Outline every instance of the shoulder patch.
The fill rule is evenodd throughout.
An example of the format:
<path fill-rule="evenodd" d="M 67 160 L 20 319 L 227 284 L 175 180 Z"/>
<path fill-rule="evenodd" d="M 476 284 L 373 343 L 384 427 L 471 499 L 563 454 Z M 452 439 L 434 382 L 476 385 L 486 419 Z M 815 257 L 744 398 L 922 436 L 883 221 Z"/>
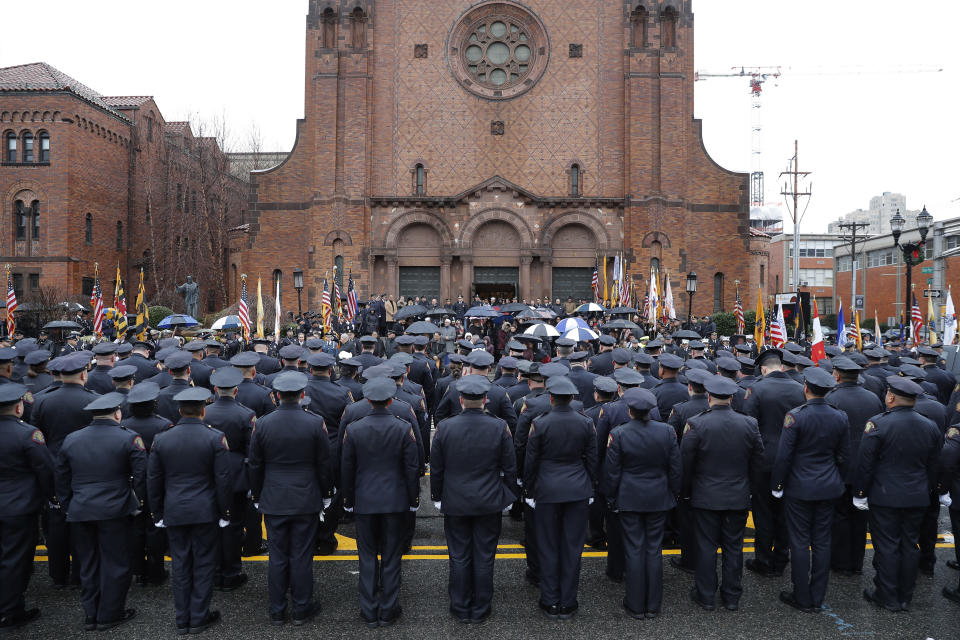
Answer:
<path fill-rule="evenodd" d="M 598 420 L 602 418 L 604 414 L 604 408 L 601 407 L 601 408 L 598 415 Z"/>
<path fill-rule="evenodd" d="M 959 430 L 955 427 L 950 427 L 947 432 L 946 435 L 947 438 L 954 438 L 960 435 L 960 430 Z"/>
<path fill-rule="evenodd" d="M 744 398 L 745 400 L 751 397 L 752 393 L 752 387 L 748 387 L 745 393 Z"/>
<path fill-rule="evenodd" d="M 796 422 L 795 417 L 789 412 L 785 417 L 783 427 L 784 429 L 788 429 L 792 427 Z"/>
<path fill-rule="evenodd" d="M 527 403 L 525 398 L 522 403 L 521 409 L 521 413 L 523 413 L 527 408 Z"/>
<path fill-rule="evenodd" d="M 221 436 L 221 443 L 226 450 L 229 451 L 229 447 L 226 435 Z"/>
<path fill-rule="evenodd" d="M 43 433 L 39 429 L 35 429 L 33 432 L 31 437 L 33 441 L 39 444 L 45 444 L 45 439 Z"/>
<path fill-rule="evenodd" d="M 133 441 L 135 448 L 141 451 L 145 451 L 145 446 L 143 441 L 140 436 L 136 436 Z"/>
<path fill-rule="evenodd" d="M 686 422 L 682 433 L 684 435 L 691 430 L 691 426 L 689 422 Z"/>
<path fill-rule="evenodd" d="M 876 426 L 872 421 L 868 421 L 865 426 L 864 433 L 869 433 L 876 429 Z"/>
<path fill-rule="evenodd" d="M 411 427 L 409 430 L 409 435 L 412 441 L 416 442 L 416 439 L 413 428 Z"/>
<path fill-rule="evenodd" d="M 31 404 L 31 406 L 34 402 L 34 398 L 33 394 L 29 391 L 28 390 L 24 396 L 23 397 L 23 401 L 27 404 Z"/>

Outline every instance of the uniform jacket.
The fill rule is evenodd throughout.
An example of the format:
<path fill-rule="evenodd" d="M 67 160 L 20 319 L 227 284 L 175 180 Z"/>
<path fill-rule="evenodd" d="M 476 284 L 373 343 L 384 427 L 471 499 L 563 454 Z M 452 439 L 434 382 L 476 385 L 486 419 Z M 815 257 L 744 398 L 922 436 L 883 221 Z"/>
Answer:
<path fill-rule="evenodd" d="M 45 443 L 43 432 L 11 415 L 0 416 L 0 519 L 38 513 L 43 505 L 55 496 L 54 483 L 54 460 Z"/>
<path fill-rule="evenodd" d="M 247 407 L 253 410 L 259 418 L 273 411 L 276 407 L 271 397 L 270 390 L 249 379 L 246 379 L 238 386 L 237 401 Z"/>
<path fill-rule="evenodd" d="M 169 420 L 157 414 L 153 414 L 145 417 L 140 417 L 130 416 L 122 419 L 121 424 L 126 428 L 131 430 L 140 435 L 143 440 L 145 450 L 149 453 L 156 435 L 172 427 L 173 423 Z"/>
<path fill-rule="evenodd" d="M 114 391 L 114 385 L 109 375 L 111 367 L 98 365 L 88 373 L 88 377 L 85 386 L 88 390 L 93 391 L 102 395 Z"/>
<path fill-rule="evenodd" d="M 884 407 L 881 401 L 870 391 L 858 384 L 846 382 L 839 384 L 826 395 L 825 399 L 830 405 L 846 414 L 848 422 L 850 452 L 846 471 L 844 475 L 844 484 L 853 485 L 859 448 L 866 423 L 871 417 L 883 412 Z"/>
<path fill-rule="evenodd" d="M 37 403 L 31 417 L 32 423 L 42 431 L 52 454 L 56 456 L 65 438 L 70 434 L 90 424 L 93 415 L 82 409 L 96 398 L 97 394 L 86 389 L 82 385 L 70 383 L 62 385 L 59 389 L 43 395 L 43 400 Z"/>
<path fill-rule="evenodd" d="M 139 383 L 144 380 L 151 378 L 159 373 L 156 362 L 145 357 L 137 353 L 131 353 L 129 357 L 124 360 L 123 364 L 136 367 L 137 371 L 134 377 L 135 382 Z"/>
<path fill-rule="evenodd" d="M 157 413 L 168 420 L 175 424 L 180 420 L 179 403 L 173 399 L 179 393 L 191 387 L 190 381 L 185 379 L 172 379 L 170 385 L 160 390 L 157 400 Z"/>
<path fill-rule="evenodd" d="M 596 432 L 591 419 L 575 411 L 570 406 L 555 406 L 549 412 L 534 420 L 530 432 L 525 455 L 524 482 L 526 494 L 541 503 L 559 503 L 583 500 L 593 497 L 596 482 L 597 448 Z"/>
<path fill-rule="evenodd" d="M 709 409 L 709 403 L 706 394 L 697 394 L 689 396 L 688 400 L 680 403 L 674 406 L 669 415 L 668 424 L 673 427 L 678 440 L 680 439 L 684 426 L 689 418 Z"/>
<path fill-rule="evenodd" d="M 368 415 L 344 427 L 341 448 L 341 483 L 345 508 L 353 508 L 357 514 L 402 513 L 419 504 L 419 468 L 417 442 L 414 429 L 409 423 L 396 417 L 385 409 L 375 409 Z"/>
<path fill-rule="evenodd" d="M 676 506 L 676 497 L 681 491 L 682 474 L 680 453 L 675 432 L 671 426 L 662 422 L 633 420 L 616 428 L 609 435 L 606 450 L 605 472 L 602 478 L 602 491 L 619 511 L 638 512 L 650 512 L 667 511 Z"/>
<path fill-rule="evenodd" d="M 584 408 L 589 408 L 595 405 L 594 392 L 594 380 L 598 374 L 591 373 L 582 367 L 571 367 L 568 377 L 578 389 L 579 399 L 582 403 Z"/>
<path fill-rule="evenodd" d="M 220 397 L 215 401 L 207 406 L 203 422 L 224 434 L 227 438 L 228 450 L 227 456 L 231 491 L 235 493 L 246 493 L 249 487 L 245 466 L 252 432 L 256 422 L 256 416 L 253 410 L 238 403 L 234 397 Z"/>
<path fill-rule="evenodd" d="M 613 361 L 613 355 L 612 351 L 606 351 L 590 357 L 588 371 L 601 376 L 611 376 L 614 370 Z"/>
<path fill-rule="evenodd" d="M 657 399 L 657 408 L 661 416 L 669 416 L 675 405 L 687 401 L 690 397 L 687 385 L 681 382 L 676 378 L 671 379 L 663 379 L 654 386 L 651 390 Z"/>
<path fill-rule="evenodd" d="M 758 423 L 764 446 L 764 457 L 762 471 L 767 472 L 772 470 L 778 447 L 784 419 L 788 411 L 805 403 L 806 399 L 803 392 L 803 386 L 792 380 L 784 371 L 774 371 L 759 379 L 750 386 L 744 401 L 744 413 L 756 419 Z"/>
<path fill-rule="evenodd" d="M 812 398 L 803 405 L 787 413 L 771 478 L 771 490 L 782 490 L 787 498 L 811 501 L 833 500 L 842 496 L 845 490 L 843 478 L 849 464 L 849 425 L 846 414 L 833 407 L 823 398 Z"/>
<path fill-rule="evenodd" d="M 513 433 L 517 425 L 517 415 L 506 391 L 498 386 L 492 386 L 488 392 L 484 410 L 490 414 L 506 421 Z M 459 401 L 459 394 L 454 385 L 450 385 L 442 400 L 438 403 L 435 413 L 435 418 L 438 422 L 460 413 L 461 409 Z"/>

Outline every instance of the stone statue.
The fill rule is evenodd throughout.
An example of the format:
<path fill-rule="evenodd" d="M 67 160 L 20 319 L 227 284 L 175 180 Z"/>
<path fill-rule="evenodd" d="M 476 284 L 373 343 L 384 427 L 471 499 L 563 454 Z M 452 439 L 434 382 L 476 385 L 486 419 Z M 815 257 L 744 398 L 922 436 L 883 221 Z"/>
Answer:
<path fill-rule="evenodd" d="M 183 296 L 186 309 L 186 314 L 196 319 L 198 313 L 199 285 L 193 281 L 192 276 L 188 275 L 185 283 L 176 287 L 176 292 Z"/>

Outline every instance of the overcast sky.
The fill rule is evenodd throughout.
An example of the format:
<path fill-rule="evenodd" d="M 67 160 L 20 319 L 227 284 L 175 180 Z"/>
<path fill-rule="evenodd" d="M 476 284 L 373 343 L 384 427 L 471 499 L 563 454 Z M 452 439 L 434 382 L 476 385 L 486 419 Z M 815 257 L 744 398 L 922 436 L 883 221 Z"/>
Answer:
<path fill-rule="evenodd" d="M 697 0 L 694 4 L 696 19 L 696 68 L 721 73 L 740 66 L 781 66 L 782 78 L 766 83 L 762 111 L 764 169 L 768 204 L 780 201 L 778 177 L 793 154 L 793 139 L 799 139 L 801 169 L 812 171 L 812 197 L 801 231 L 821 231 L 840 214 L 868 206 L 869 198 L 886 190 L 906 194 L 910 210 L 925 204 L 936 219 L 960 216 L 960 165 L 955 157 L 960 144 L 960 49 L 956 30 L 960 20 L 960 1 L 935 0 L 917 5 L 896 0 L 809 0 L 801 3 L 782 0 Z M 0 67 L 44 60 L 104 95 L 153 95 L 168 121 L 225 115 L 233 131 L 236 148 L 244 147 L 254 126 L 259 129 L 266 149 L 289 151 L 295 137 L 295 120 L 303 115 L 304 29 L 307 0 L 190 0 L 170 0 L 160 3 L 47 0 L 40 4 L 4 2 L 4 30 L 0 43 Z M 696 115 L 704 120 L 705 147 L 722 166 L 738 171 L 750 171 L 751 102 L 746 78 L 719 78 L 696 83 Z M 942 67 L 941 73 L 894 73 L 899 69 Z"/>

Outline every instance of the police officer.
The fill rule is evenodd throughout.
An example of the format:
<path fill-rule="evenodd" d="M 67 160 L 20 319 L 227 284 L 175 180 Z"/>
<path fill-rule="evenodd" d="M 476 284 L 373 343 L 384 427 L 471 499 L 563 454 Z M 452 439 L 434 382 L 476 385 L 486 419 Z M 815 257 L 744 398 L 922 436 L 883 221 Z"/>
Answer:
<path fill-rule="evenodd" d="M 524 484 L 525 500 L 535 511 L 537 544 L 540 566 L 540 608 L 549 619 L 570 619 L 578 608 L 577 596 L 582 548 L 585 543 L 589 501 L 593 499 L 596 482 L 597 454 L 597 436 L 592 420 L 572 409 L 570 405 L 577 392 L 576 386 L 565 376 L 552 376 L 547 384 L 552 406 L 551 410 L 533 421 L 527 444 L 524 468 Z"/>
<path fill-rule="evenodd" d="M 683 366 L 683 361 L 680 357 L 673 354 L 668 353 L 660 356 L 658 360 L 660 381 L 654 387 L 652 391 L 657 398 L 659 414 L 669 416 L 671 410 L 676 404 L 687 401 L 689 397 L 688 388 L 678 380 L 678 372 Z"/>
<path fill-rule="evenodd" d="M 63 358 L 60 364 L 62 387 L 44 395 L 31 418 L 32 422 L 44 435 L 51 454 L 56 457 L 66 437 L 70 434 L 81 429 L 90 423 L 92 415 L 84 408 L 98 396 L 84 387 L 87 377 L 87 367 L 90 361 L 88 352 L 77 352 Z M 79 581 L 79 563 L 71 564 L 71 544 L 70 528 L 62 509 L 48 509 L 44 535 L 48 550 L 48 571 L 56 589 L 61 589 Z"/>
<path fill-rule="evenodd" d="M 191 387 L 183 390 L 173 398 L 179 405 L 181 417 L 176 425 L 155 437 L 149 460 L 148 486 L 152 516 L 157 526 L 166 529 L 173 563 L 173 586 L 177 635 L 198 634 L 220 622 L 220 611 L 210 609 L 217 558 L 219 530 L 228 524 L 230 516 L 230 492 L 234 481 L 231 474 L 227 436 L 204 423 L 204 407 L 211 393 L 204 387 Z"/>
<path fill-rule="evenodd" d="M 780 591 L 780 600 L 801 611 L 811 612 L 821 609 L 826 592 L 830 566 L 831 532 L 834 503 L 844 492 L 843 475 L 849 463 L 849 424 L 845 414 L 829 405 L 823 397 L 836 385 L 836 379 L 824 370 L 816 367 L 809 367 L 802 373 L 807 403 L 788 412 L 785 417 L 777 455 L 771 479 L 773 498 L 783 499 L 791 553 L 792 592 Z"/>
<path fill-rule="evenodd" d="M 690 599 L 706 610 L 714 610 L 717 589 L 716 554 L 718 547 L 722 549 L 722 579 L 720 589 L 723 606 L 729 610 L 737 610 L 742 592 L 743 540 L 751 494 L 751 480 L 763 463 L 764 445 L 755 419 L 733 411 L 729 402 L 738 389 L 736 383 L 721 376 L 712 376 L 703 383 L 708 393 L 710 409 L 690 418 L 684 427 L 680 446 L 683 470 L 683 495 L 689 496 L 696 530 L 696 578 Z"/>
<path fill-rule="evenodd" d="M 137 367 L 136 382 L 140 382 L 156 375 L 159 371 L 157 364 L 154 360 L 150 359 L 150 354 L 152 346 L 149 342 L 139 340 L 134 342 L 132 351 L 125 364 Z"/>
<path fill-rule="evenodd" d="M 89 373 L 87 381 L 85 385 L 87 389 L 102 394 L 111 393 L 114 389 L 112 382 L 108 375 L 109 371 L 114 365 L 116 358 L 117 345 L 110 342 L 103 342 L 93 347 L 93 353 L 96 359 L 96 366 Z"/>
<path fill-rule="evenodd" d="M 184 347 L 184 351 L 190 353 L 193 359 L 189 364 L 191 372 L 190 377 L 194 384 L 208 389 L 212 389 L 210 378 L 213 368 L 203 361 L 203 358 L 206 346 L 202 339 L 195 339 L 187 343 Z"/>
<path fill-rule="evenodd" d="M 282 372 L 294 372 L 299 370 L 298 364 L 300 360 L 304 350 L 300 345 L 289 344 L 282 347 L 279 351 L 282 364 L 281 369 L 264 377 L 264 386 L 271 387 L 273 379 Z"/>
<path fill-rule="evenodd" d="M 405 541 L 405 514 L 419 508 L 419 472 L 417 440 L 411 424 L 392 415 L 388 409 L 399 388 L 390 378 L 376 378 L 364 384 L 363 393 L 372 410 L 367 416 L 345 425 L 342 433 L 341 480 L 345 511 L 356 513 L 357 542 L 359 559 L 359 597 L 361 618 L 370 628 L 393 625 L 402 614 L 399 598 L 401 575 L 400 561 Z"/>
<path fill-rule="evenodd" d="M 960 429 L 951 426 L 947 431 L 944 444 L 940 458 L 940 468 L 943 472 L 941 489 L 947 492 L 939 497 L 941 503 L 948 507 L 951 521 L 951 529 L 955 538 L 960 534 L 960 499 L 953 501 L 952 496 L 960 496 Z M 942 589 L 943 596 L 955 602 L 960 604 L 960 586 L 954 588 L 946 587 Z M 947 561 L 947 565 L 954 569 L 958 568 L 957 559 Z M 960 550 L 955 549 L 955 558 L 960 557 Z"/>
<path fill-rule="evenodd" d="M 29 368 L 22 381 L 31 393 L 35 394 L 53 383 L 53 377 L 46 370 L 46 365 L 50 358 L 50 352 L 44 349 L 40 349 L 30 353 L 23 359 Z"/>
<path fill-rule="evenodd" d="M 599 337 L 598 342 L 600 346 L 600 352 L 590 358 L 588 368 L 589 372 L 603 376 L 611 376 L 613 372 L 612 350 L 616 344 L 616 340 L 611 336 L 604 334 Z"/>
<path fill-rule="evenodd" d="M 924 390 L 918 385 L 905 377 L 889 376 L 886 380 L 885 412 L 874 417 L 866 423 L 858 455 L 854 503 L 857 508 L 869 511 L 871 539 L 874 546 L 875 589 L 863 591 L 867 600 L 890 611 L 907 610 L 912 599 L 919 562 L 918 540 L 924 512 L 929 503 L 929 496 L 936 479 L 941 435 L 934 423 L 913 410 L 916 399 Z"/>
<path fill-rule="evenodd" d="M 322 418 L 299 407 L 308 381 L 307 376 L 299 372 L 285 372 L 274 379 L 273 388 L 279 396 L 280 403 L 276 411 L 258 420 L 250 443 L 249 468 L 251 491 L 259 509 L 264 515 L 270 547 L 270 558 L 268 567 L 269 605 L 271 622 L 278 626 L 285 623 L 287 615 L 287 593 L 289 589 L 292 603 L 291 620 L 295 626 L 304 624 L 319 612 L 320 606 L 313 598 L 312 560 L 321 511 L 330 505 L 333 487 L 331 475 L 329 437 Z"/>
<path fill-rule="evenodd" d="M 231 364 L 229 360 L 223 360 L 220 356 L 223 352 L 224 345 L 213 337 L 205 341 L 206 355 L 203 361 L 214 370 Z"/>
<path fill-rule="evenodd" d="M 204 422 L 225 435 L 230 448 L 227 457 L 230 484 L 229 501 L 230 518 L 227 526 L 220 529 L 217 569 L 214 580 L 214 588 L 223 591 L 232 591 L 245 584 L 248 578 L 242 570 L 243 517 L 248 486 L 245 464 L 252 430 L 256 422 L 256 416 L 253 410 L 238 403 L 236 399 L 237 388 L 244 378 L 238 369 L 231 367 L 222 367 L 211 374 L 210 379 L 217 399 L 205 409 Z"/>
<path fill-rule="evenodd" d="M 517 375 L 518 365 L 518 359 L 511 356 L 505 356 L 498 362 L 499 371 L 499 375 L 493 380 L 493 384 L 507 389 L 519 383 L 519 379 Z"/>
<path fill-rule="evenodd" d="M 485 376 L 470 375 L 462 377 L 457 383 L 462 412 L 438 424 L 431 459 L 431 495 L 435 505 L 444 516 L 444 529 L 450 556 L 449 569 L 450 612 L 463 623 L 480 623 L 490 615 L 493 590 L 493 573 L 497 544 L 501 530 L 501 512 L 514 501 L 516 489 L 516 463 L 512 440 L 505 421 L 487 414 L 483 410 L 485 398 L 491 384 Z"/>
<path fill-rule="evenodd" d="M 458 381 L 461 377 L 464 360 L 463 356 L 456 353 L 451 353 L 446 357 L 448 358 L 447 375 L 437 380 L 435 387 L 433 405 L 436 407 L 439 402 L 443 397 L 450 386 Z M 513 381 L 518 379 L 514 376 Z M 519 367 L 519 362 L 515 366 Z M 498 384 L 495 379 L 494 384 Z M 501 362 L 507 359 L 503 358 Z M 502 375 L 500 380 L 504 379 Z M 503 384 L 497 385 L 503 387 Z"/>
<path fill-rule="evenodd" d="M 132 532 L 132 516 L 144 509 L 146 494 L 146 454 L 143 439 L 134 432 L 120 425 L 123 394 L 109 393 L 95 399 L 83 408 L 94 416 L 90 425 L 66 436 L 58 453 L 56 469 L 56 484 L 59 503 L 69 522 L 80 566 L 81 596 L 85 617 L 85 630 L 107 630 L 127 622 L 135 616 L 136 610 L 124 608 L 131 580 L 129 540 Z"/>
<path fill-rule="evenodd" d="M 253 354 L 258 358 L 255 366 L 257 373 L 261 374 L 265 376 L 280 370 L 280 361 L 268 354 L 273 341 L 262 338 L 258 338 L 253 340 Z M 231 357 L 231 364 L 233 360 Z"/>
<path fill-rule="evenodd" d="M 595 404 L 593 382 L 597 375 L 586 370 L 586 366 L 588 354 L 586 351 L 574 351 L 567 358 L 570 364 L 570 368 L 568 376 L 578 389 L 578 396 L 583 405 L 584 409 L 588 409 Z"/>
<path fill-rule="evenodd" d="M 782 502 L 773 498 L 770 492 L 770 479 L 786 412 L 806 402 L 802 386 L 790 378 L 782 369 L 782 352 L 774 347 L 759 354 L 755 360 L 755 367 L 761 371 L 763 377 L 750 385 L 744 401 L 744 414 L 757 419 L 764 446 L 764 464 L 757 477 L 757 484 L 753 490 L 752 510 L 756 529 L 755 558 L 745 561 L 746 568 L 765 577 L 780 576 L 788 561 L 788 542 Z"/>
<path fill-rule="evenodd" d="M 340 375 L 337 380 L 337 383 L 349 390 L 354 402 L 362 400 L 362 384 L 358 379 L 358 373 L 362 364 L 354 357 L 339 359 L 338 367 Z"/>
<path fill-rule="evenodd" d="M 623 607 L 628 615 L 634 618 L 654 618 L 660 613 L 663 591 L 662 560 L 661 549 L 667 512 L 676 505 L 676 495 L 680 494 L 682 477 L 680 455 L 676 434 L 669 425 L 650 419 L 650 413 L 657 403 L 656 397 L 649 390 L 634 388 L 623 394 L 632 420 L 614 429 L 608 436 L 603 492 L 611 503 L 611 509 L 617 511 L 624 548 L 626 591 Z"/>
<path fill-rule="evenodd" d="M 108 371 L 108 375 L 114 386 L 114 391 L 124 396 L 128 395 L 133 386 L 136 372 L 136 368 L 129 365 L 118 365 L 113 367 Z M 121 408 L 124 419 L 130 416 L 130 412 L 128 404 L 126 400 Z"/>
<path fill-rule="evenodd" d="M 606 505 L 598 484 L 598 489 L 595 493 L 594 501 L 589 508 L 589 530 L 587 544 L 595 549 L 602 550 L 608 549 L 607 537 L 604 526 Z M 594 391 L 594 405 L 584 410 L 584 414 L 592 420 L 596 429 L 605 406 L 617 397 L 618 387 L 616 381 L 606 376 L 596 376 L 593 381 Z M 600 443 L 600 435 L 598 430 L 598 468 L 597 477 L 602 478 L 601 470 L 602 460 L 600 454 L 601 445 L 605 447 L 606 443 Z"/>
<path fill-rule="evenodd" d="M 498 385 L 488 390 L 485 411 L 490 414 L 506 421 L 511 430 L 511 433 L 515 433 L 518 418 L 513 406 L 505 390 Z M 463 375 L 488 375 L 490 368 L 493 364 L 493 356 L 484 350 L 475 350 L 468 355 L 464 367 Z M 455 390 L 449 389 L 436 408 L 435 418 L 437 422 L 441 421 L 460 412 L 459 399 Z M 411 377 L 413 370 L 411 365 Z"/>
<path fill-rule="evenodd" d="M 0 560 L 0 630 L 16 629 L 38 618 L 41 611 L 37 608 L 26 609 L 24 597 L 33 567 L 33 557 L 37 542 L 37 517 L 45 503 L 56 501 L 54 486 L 54 462 L 41 431 L 21 420 L 24 410 L 23 398 L 29 393 L 25 386 L 13 383 L 0 385 L 0 466 L 4 471 L 0 484 L 0 538 L 3 548 L 3 554 Z"/>
<path fill-rule="evenodd" d="M 865 550 L 867 526 L 867 513 L 855 508 L 852 504 L 854 479 L 859 448 L 866 423 L 871 418 L 884 410 L 884 406 L 874 393 L 868 390 L 858 382 L 862 367 L 843 355 L 831 358 L 835 379 L 839 382 L 825 397 L 827 403 L 844 413 L 848 419 L 850 451 L 849 463 L 844 474 L 845 494 L 835 503 L 831 546 L 831 568 L 840 575 L 848 577 L 862 573 Z"/>
<path fill-rule="evenodd" d="M 157 413 L 174 423 L 178 421 L 180 416 L 179 405 L 174 399 L 174 397 L 191 386 L 190 369 L 193 358 L 190 353 L 183 351 L 175 351 L 162 360 L 172 378 L 169 385 L 161 390 L 158 397 L 158 404 Z"/>
<path fill-rule="evenodd" d="M 244 379 L 238 387 L 237 401 L 254 411 L 259 419 L 274 410 L 275 405 L 271 397 L 270 390 L 256 382 L 257 364 L 262 360 L 257 353 L 248 351 L 237 354 L 230 359 L 230 363 L 241 371 Z"/>

